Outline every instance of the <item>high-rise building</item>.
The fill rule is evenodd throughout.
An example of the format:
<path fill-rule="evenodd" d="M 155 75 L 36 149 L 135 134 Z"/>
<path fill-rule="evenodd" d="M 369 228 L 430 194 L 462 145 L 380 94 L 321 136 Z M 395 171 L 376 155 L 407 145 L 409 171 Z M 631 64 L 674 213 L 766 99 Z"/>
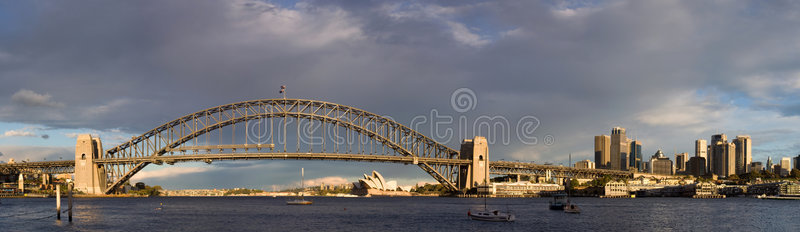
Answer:
<path fill-rule="evenodd" d="M 654 174 L 665 175 L 673 175 L 673 164 L 671 160 L 663 154 L 662 150 L 658 150 L 650 159 L 650 165 L 649 172 Z"/>
<path fill-rule="evenodd" d="M 706 162 L 704 157 L 694 156 L 696 157 L 691 157 L 687 163 L 687 173 L 694 176 L 702 176 L 706 174 Z"/>
<path fill-rule="evenodd" d="M 589 160 L 582 160 L 584 161 L 580 161 L 576 162 L 575 167 L 576 168 L 593 169 L 595 169 L 595 163 Z"/>
<path fill-rule="evenodd" d="M 736 147 L 734 143 L 728 143 L 727 138 L 725 134 L 712 135 L 712 140 L 711 149 L 709 150 L 711 162 L 711 172 L 717 175 L 722 177 L 726 177 L 736 173 L 736 159 L 735 155 Z"/>
<path fill-rule="evenodd" d="M 773 168 L 772 170 L 773 163 L 771 157 L 768 157 L 767 161 L 766 166 L 767 171 L 775 173 L 774 172 Z"/>
<path fill-rule="evenodd" d="M 762 162 L 753 162 L 748 165 L 748 171 L 751 172 L 759 172 L 763 171 L 764 168 Z"/>
<path fill-rule="evenodd" d="M 715 153 L 716 151 L 714 150 L 719 150 L 717 146 L 722 144 L 720 143 L 727 143 L 727 136 L 724 134 L 715 134 L 717 135 L 712 135 L 711 141 L 709 145 L 708 152 L 707 166 L 709 170 L 707 170 L 711 173 L 717 173 L 717 170 L 715 170 L 717 166 L 715 160 L 716 158 L 717 160 L 717 155 L 719 155 L 722 153 Z"/>
<path fill-rule="evenodd" d="M 682 172 L 686 172 L 687 166 L 686 168 L 686 164 L 688 161 L 688 153 L 687 153 L 683 152 L 685 153 L 675 154 L 675 165 L 676 173 Z"/>
<path fill-rule="evenodd" d="M 740 175 L 748 172 L 747 167 L 752 161 L 752 140 L 750 136 L 746 135 L 740 135 L 733 141 L 736 146 L 735 153 L 735 174 Z"/>
<path fill-rule="evenodd" d="M 612 128 L 611 143 L 610 151 L 611 161 L 611 169 L 616 170 L 628 170 L 629 162 L 628 163 L 629 155 L 629 149 L 630 141 L 626 136 L 626 132 L 625 128 L 617 127 Z"/>
<path fill-rule="evenodd" d="M 701 157 L 705 159 L 707 159 L 707 155 L 708 147 L 707 141 L 702 139 L 699 139 L 695 141 L 695 157 Z"/>
<path fill-rule="evenodd" d="M 611 145 L 611 137 L 607 135 L 594 136 L 595 141 L 594 144 L 595 158 L 596 168 L 601 169 L 609 169 L 611 165 L 610 147 Z"/>
<path fill-rule="evenodd" d="M 630 170 L 641 171 L 642 171 L 642 145 L 641 141 L 635 140 L 633 141 L 632 141 L 630 145 L 629 162 L 630 166 Z"/>
<path fill-rule="evenodd" d="M 782 157 L 781 161 L 780 162 L 781 169 L 780 172 L 781 176 L 788 176 L 791 168 L 791 158 L 789 157 Z M 779 173 L 777 170 L 775 173 Z"/>
<path fill-rule="evenodd" d="M 800 154 L 798 154 L 798 156 L 794 158 L 794 161 L 793 168 L 796 169 L 800 170 Z"/>
<path fill-rule="evenodd" d="M 728 143 L 722 146 L 725 146 L 725 151 L 723 154 L 724 156 L 722 162 L 723 160 L 723 165 L 722 167 L 724 171 L 724 176 L 728 176 L 732 175 L 736 173 L 736 164 L 735 155 L 736 145 L 733 143 Z"/>

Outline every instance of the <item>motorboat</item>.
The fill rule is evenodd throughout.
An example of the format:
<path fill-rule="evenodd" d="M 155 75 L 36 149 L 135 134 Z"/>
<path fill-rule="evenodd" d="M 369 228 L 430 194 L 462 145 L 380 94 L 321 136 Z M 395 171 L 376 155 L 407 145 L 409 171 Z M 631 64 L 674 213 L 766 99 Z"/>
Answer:
<path fill-rule="evenodd" d="M 294 199 L 296 200 L 288 201 L 287 200 L 287 205 L 310 205 L 314 203 L 311 201 L 306 200 L 302 199 Z"/>
<path fill-rule="evenodd" d="M 554 210 L 564 210 L 565 206 L 567 205 L 568 199 L 566 194 L 554 194 L 553 196 L 553 200 L 551 200 L 549 205 L 549 209 Z"/>

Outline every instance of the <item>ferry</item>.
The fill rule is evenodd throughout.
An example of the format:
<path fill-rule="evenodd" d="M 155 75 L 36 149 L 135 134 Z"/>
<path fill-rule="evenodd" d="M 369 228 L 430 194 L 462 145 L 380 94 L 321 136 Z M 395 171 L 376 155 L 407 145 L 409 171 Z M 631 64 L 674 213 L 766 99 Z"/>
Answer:
<path fill-rule="evenodd" d="M 555 194 L 553 195 L 553 199 L 551 202 L 550 200 L 549 209 L 554 210 L 564 210 L 565 206 L 565 205 L 569 204 L 566 202 L 568 201 L 567 196 L 566 194 Z"/>

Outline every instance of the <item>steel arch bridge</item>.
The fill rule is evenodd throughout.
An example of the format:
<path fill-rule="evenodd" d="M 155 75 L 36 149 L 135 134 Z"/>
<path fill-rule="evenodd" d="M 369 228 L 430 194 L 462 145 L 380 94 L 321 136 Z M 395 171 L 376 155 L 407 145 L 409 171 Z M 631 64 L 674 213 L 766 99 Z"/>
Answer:
<path fill-rule="evenodd" d="M 203 161 L 209 163 L 217 160 L 264 159 L 289 159 L 334 160 L 401 163 L 417 165 L 448 189 L 457 191 L 464 186 L 458 186 L 460 169 L 472 165 L 472 160 L 459 158 L 459 151 L 441 144 L 391 119 L 353 107 L 322 101 L 299 99 L 262 99 L 217 106 L 186 115 L 166 123 L 105 151 L 100 147 L 92 162 L 102 169 L 105 183 L 103 193 L 112 193 L 147 165 L 193 161 Z M 604 170 L 584 170 L 516 162 L 489 162 L 490 174 L 544 175 L 549 170 L 556 177 L 586 177 L 603 175 L 630 176 L 630 172 Z M 76 172 L 77 152 L 75 161 L 32 162 L 13 164 L 0 164 L 0 173 L 43 173 L 48 174 Z"/>
<path fill-rule="evenodd" d="M 457 160 L 458 152 L 388 118 L 353 107 L 328 102 L 299 99 L 265 99 L 234 103 L 215 107 L 196 112 L 166 123 L 128 141 L 106 151 L 99 162 L 104 164 L 110 185 L 105 192 L 110 193 L 147 165 L 156 161 L 155 157 L 172 156 L 178 150 L 182 157 L 186 151 L 215 150 L 231 150 L 231 154 L 238 150 L 261 149 L 269 148 L 271 154 L 281 153 L 286 159 L 290 155 L 300 158 L 314 158 L 312 154 L 317 154 L 318 158 L 339 159 L 391 160 L 392 156 L 406 157 L 450 190 L 457 190 L 456 184 L 459 162 L 429 162 L 436 159 Z M 275 132 L 272 120 L 270 124 L 270 141 L 252 141 L 251 132 L 261 139 L 262 131 L 245 132 L 244 146 L 207 145 L 201 146 L 200 137 L 225 127 L 231 127 L 233 144 L 237 144 L 235 134 L 236 124 L 245 123 L 245 131 L 251 130 L 249 123 L 260 124 L 259 119 L 276 119 L 281 121 L 283 136 Z M 286 137 L 288 120 L 295 120 L 296 137 L 292 138 Z M 287 148 L 290 139 L 295 139 L 296 145 L 292 155 Z M 206 159 L 221 159 L 225 156 L 207 154 Z M 347 157 L 356 154 L 368 155 L 373 157 Z M 323 129 L 315 129 L 314 121 L 320 123 Z M 203 155 L 198 155 L 196 159 L 204 159 Z M 277 141 L 282 147 L 275 145 Z M 320 134 L 314 135 L 315 130 Z"/>

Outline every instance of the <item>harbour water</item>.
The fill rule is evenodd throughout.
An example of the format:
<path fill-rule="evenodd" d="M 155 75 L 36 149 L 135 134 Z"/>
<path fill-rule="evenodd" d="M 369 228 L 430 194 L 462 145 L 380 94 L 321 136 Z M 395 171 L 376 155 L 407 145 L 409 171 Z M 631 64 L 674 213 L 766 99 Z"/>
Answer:
<path fill-rule="evenodd" d="M 547 209 L 548 198 L 508 198 L 488 199 L 489 207 L 514 211 L 517 221 L 510 223 L 495 223 L 469 220 L 466 213 L 471 208 L 482 208 L 484 200 L 479 198 L 397 197 L 349 198 L 309 197 L 315 204 L 308 206 L 290 206 L 285 203 L 288 198 L 255 197 L 154 197 L 150 198 L 75 198 L 73 223 L 69 223 L 65 212 L 60 222 L 55 219 L 55 198 L 38 198 L 2 199 L 0 206 L 0 231 L 797 231 L 800 226 L 800 201 L 782 201 L 745 198 L 710 199 L 672 198 L 607 199 L 589 198 L 572 198 L 580 206 L 583 214 L 573 215 Z"/>

